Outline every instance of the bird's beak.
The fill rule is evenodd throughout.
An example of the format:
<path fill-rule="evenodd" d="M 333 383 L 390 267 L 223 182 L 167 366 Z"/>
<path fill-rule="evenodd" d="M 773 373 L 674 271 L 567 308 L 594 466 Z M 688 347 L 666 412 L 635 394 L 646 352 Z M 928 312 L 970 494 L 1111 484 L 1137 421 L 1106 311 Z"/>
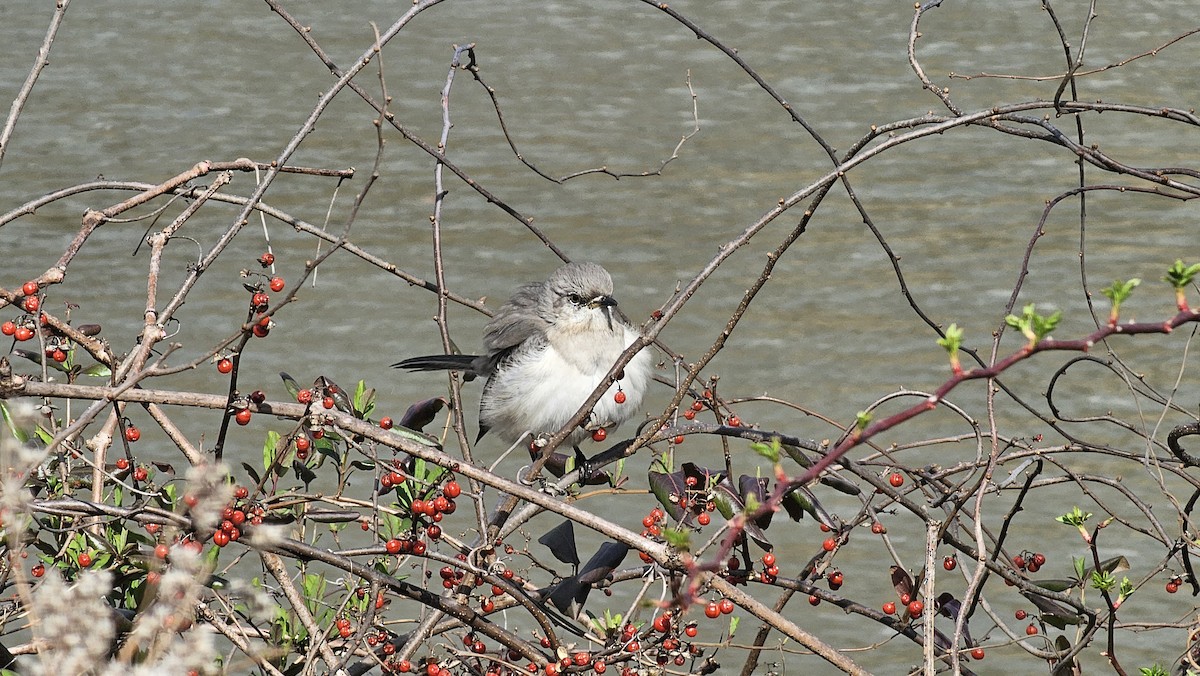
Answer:
<path fill-rule="evenodd" d="M 607 320 L 610 332 L 613 329 L 613 325 L 611 308 L 617 306 L 617 301 L 612 297 L 608 295 L 603 295 L 593 298 L 588 304 L 589 308 L 594 309 L 601 309 Z"/>
<path fill-rule="evenodd" d="M 618 305 L 617 301 L 612 296 L 604 295 L 593 298 L 588 304 L 590 308 L 594 309 L 602 307 L 614 307 Z"/>

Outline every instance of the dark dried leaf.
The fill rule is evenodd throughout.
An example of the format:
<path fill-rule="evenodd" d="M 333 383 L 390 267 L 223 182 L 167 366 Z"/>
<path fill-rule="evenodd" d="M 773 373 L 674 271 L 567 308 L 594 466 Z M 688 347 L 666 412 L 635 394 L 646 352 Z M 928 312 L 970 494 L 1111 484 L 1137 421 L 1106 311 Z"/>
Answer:
<path fill-rule="evenodd" d="M 424 427 L 435 420 L 438 412 L 448 405 L 448 401 L 443 397 L 434 397 L 410 405 L 398 423 L 402 426 L 414 430 L 423 431 Z"/>
<path fill-rule="evenodd" d="M 1039 610 L 1041 619 L 1045 622 L 1059 629 L 1064 629 L 1067 624 L 1074 625 L 1080 623 L 1080 617 L 1074 610 L 1064 605 L 1036 594 L 1022 591 L 1021 593 Z"/>
<path fill-rule="evenodd" d="M 890 574 L 893 586 L 898 596 L 908 595 L 910 599 L 914 597 L 915 586 L 912 578 L 906 570 L 898 566 L 894 565 L 890 567 Z"/>
<path fill-rule="evenodd" d="M 302 389 L 296 380 L 286 372 L 279 372 L 279 375 L 291 397 L 294 400 L 301 389 Z"/>
<path fill-rule="evenodd" d="M 576 542 L 573 529 L 573 521 L 565 520 L 547 532 L 538 539 L 539 543 L 547 547 L 558 561 L 577 567 L 580 562 L 577 551 Z"/>
<path fill-rule="evenodd" d="M 592 585 L 606 578 L 622 562 L 630 547 L 622 543 L 612 542 L 607 542 L 602 544 L 598 550 L 585 565 L 579 575 L 580 581 L 588 585 Z"/>
<path fill-rule="evenodd" d="M 936 609 L 939 614 L 952 620 L 956 621 L 962 609 L 960 601 L 948 592 L 944 592 L 938 596 L 936 603 Z M 963 632 L 966 645 L 972 646 L 977 645 L 969 633 L 969 623 L 964 624 Z"/>
<path fill-rule="evenodd" d="M 678 500 L 686 491 L 685 479 L 682 470 L 670 473 L 648 472 L 648 483 L 653 493 L 666 512 L 674 519 L 680 519 L 683 513 L 678 504 Z"/>

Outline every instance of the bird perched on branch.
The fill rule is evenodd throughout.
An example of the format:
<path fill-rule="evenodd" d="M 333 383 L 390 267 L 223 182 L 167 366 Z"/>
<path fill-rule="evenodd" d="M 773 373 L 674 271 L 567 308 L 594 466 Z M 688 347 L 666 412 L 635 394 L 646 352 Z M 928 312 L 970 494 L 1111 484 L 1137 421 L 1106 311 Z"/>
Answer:
<path fill-rule="evenodd" d="M 595 390 L 622 353 L 638 338 L 638 332 L 614 313 L 613 282 L 608 272 L 596 263 L 569 263 L 557 269 L 545 281 L 521 285 L 485 327 L 482 355 L 434 355 L 409 358 L 392 366 L 415 371 L 461 370 L 468 381 L 479 376 L 487 379 L 482 395 L 478 439 L 490 430 L 512 444 L 527 432 L 535 436 L 555 433 L 564 426 Z M 572 431 L 566 442 L 574 446 L 598 429 L 613 429 L 636 414 L 651 374 L 651 356 L 642 350 L 626 364 L 621 374 L 596 403 L 584 425 Z"/>

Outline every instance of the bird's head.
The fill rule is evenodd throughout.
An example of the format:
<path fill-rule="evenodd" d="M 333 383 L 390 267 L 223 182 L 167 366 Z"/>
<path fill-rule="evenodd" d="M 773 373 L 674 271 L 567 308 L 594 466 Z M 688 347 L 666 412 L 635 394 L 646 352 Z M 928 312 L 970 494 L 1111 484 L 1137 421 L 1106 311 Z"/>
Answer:
<path fill-rule="evenodd" d="M 552 274 L 546 283 L 544 300 L 548 302 L 548 313 L 552 323 L 565 327 L 572 325 L 584 330 L 598 328 L 596 324 L 602 322 L 609 330 L 613 330 L 612 308 L 618 305 L 612 295 L 613 287 L 611 276 L 602 266 L 592 263 L 571 263 L 561 267 Z"/>

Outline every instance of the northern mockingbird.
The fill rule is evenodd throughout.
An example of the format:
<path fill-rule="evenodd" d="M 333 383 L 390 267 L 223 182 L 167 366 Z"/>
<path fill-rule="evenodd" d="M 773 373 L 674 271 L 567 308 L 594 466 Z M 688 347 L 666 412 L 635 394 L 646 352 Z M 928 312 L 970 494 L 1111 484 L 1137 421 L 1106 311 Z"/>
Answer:
<path fill-rule="evenodd" d="M 460 370 L 466 378 L 487 377 L 481 403 L 478 439 L 490 430 L 511 444 L 526 434 L 551 434 L 560 430 L 585 402 L 622 353 L 638 337 L 637 331 L 614 314 L 613 282 L 608 272 L 596 263 L 569 263 L 556 270 L 544 281 L 522 285 L 485 326 L 482 355 L 433 355 L 409 358 L 392 366 L 415 371 Z M 566 442 L 575 447 L 596 428 L 614 428 L 633 416 L 638 410 L 651 373 L 651 356 L 642 350 L 625 365 L 622 375 L 594 405 L 586 428 L 573 429 Z"/>

